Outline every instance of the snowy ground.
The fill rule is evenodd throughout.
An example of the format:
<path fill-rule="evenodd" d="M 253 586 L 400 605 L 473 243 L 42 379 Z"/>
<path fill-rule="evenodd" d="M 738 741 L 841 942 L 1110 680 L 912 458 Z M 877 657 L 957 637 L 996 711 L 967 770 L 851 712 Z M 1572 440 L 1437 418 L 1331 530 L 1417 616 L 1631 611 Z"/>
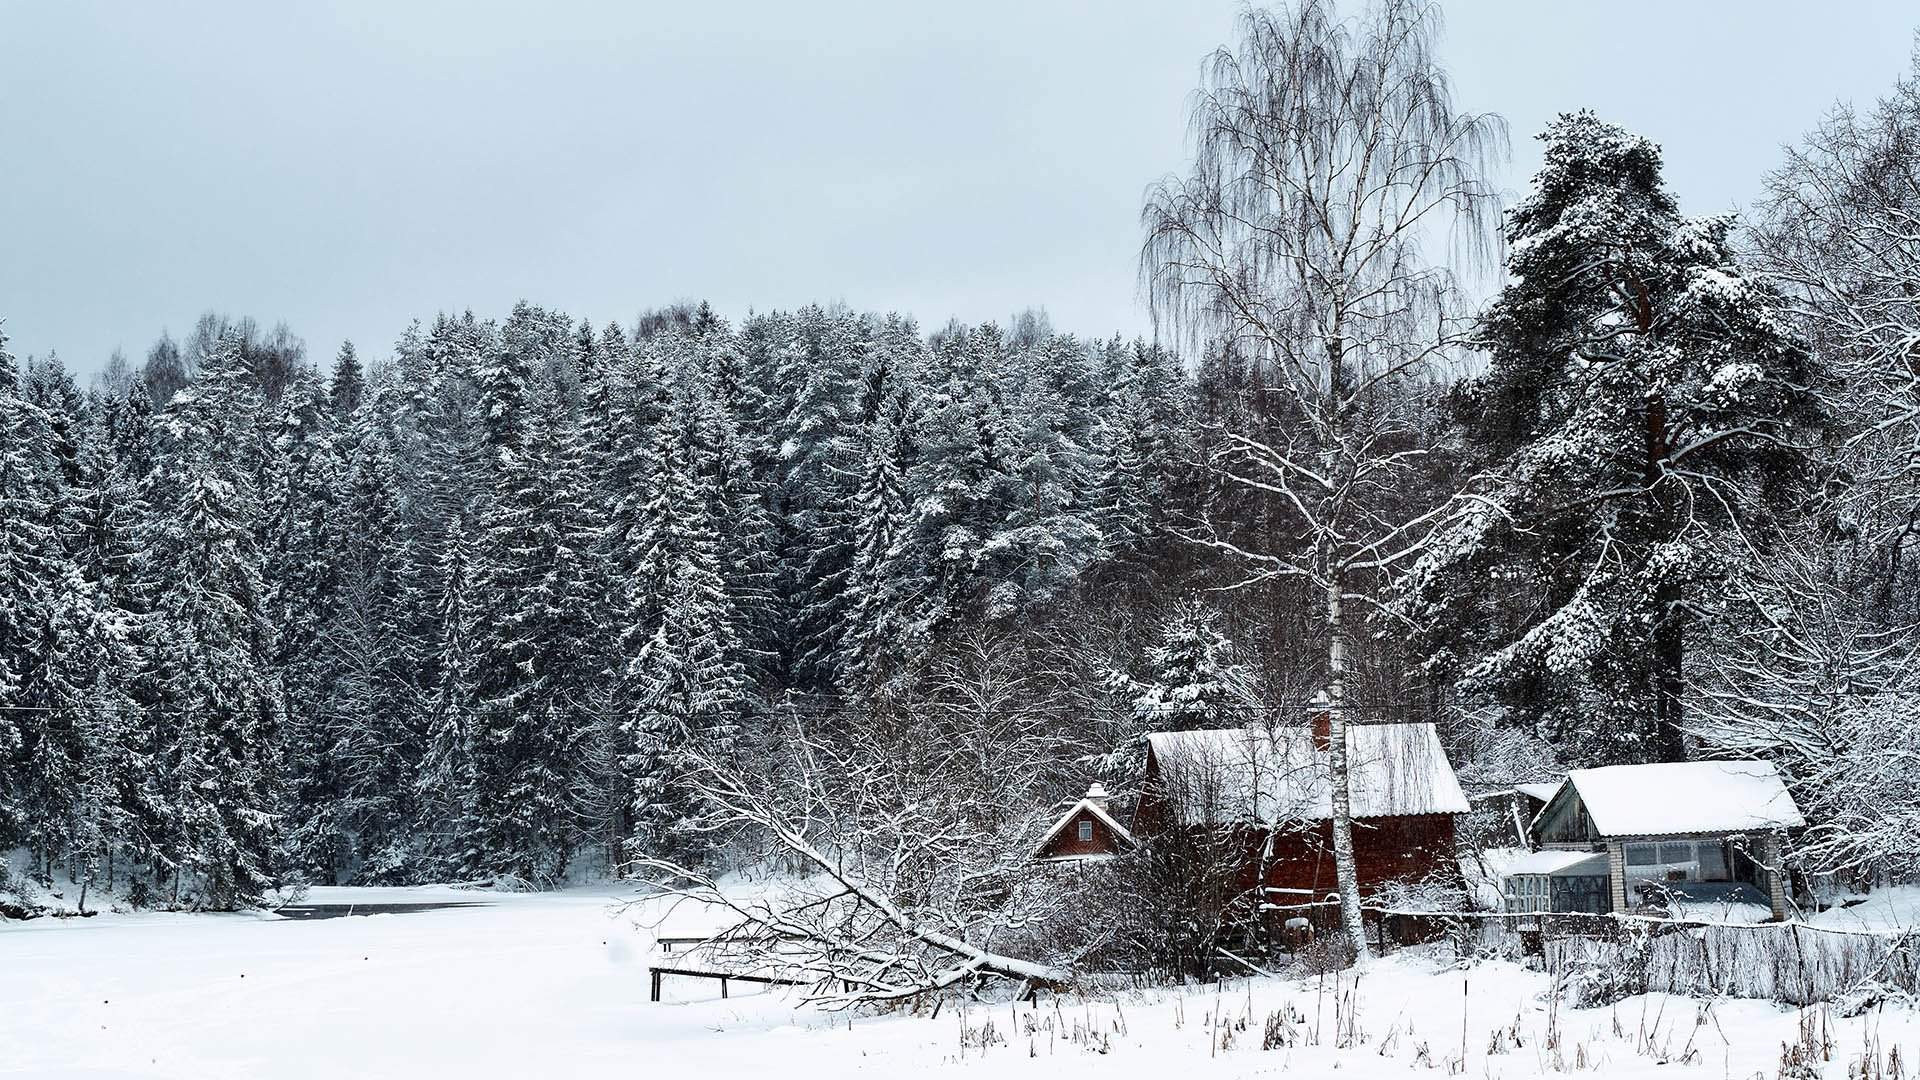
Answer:
<path fill-rule="evenodd" d="M 1634 999 L 1611 1009 L 1554 1012 L 1540 999 L 1544 978 L 1505 963 L 1452 972 L 1433 958 L 1404 954 L 1373 966 L 1358 984 L 1268 979 L 1089 1003 L 1068 998 L 1032 1006 L 946 1007 L 939 1017 L 832 1017 L 794 1008 L 778 991 L 720 1001 L 712 983 L 668 981 L 668 1003 L 647 1002 L 648 932 L 614 915 L 607 890 L 498 897 L 444 889 L 315 890 L 308 903 L 488 901 L 491 906 L 308 921 L 261 915 L 119 915 L 0 924 L 0 1076 L 214 1078 L 580 1076 L 874 1076 L 945 1075 L 1071 1077 L 1318 1075 L 1525 1077 L 1565 1070 L 1612 1076 L 1774 1077 L 1784 1043 L 1796 1038 L 1799 1015 L 1765 1003 Z M 1871 1033 L 1910 1062 L 1920 1060 L 1920 1023 L 1909 1014 L 1831 1020 L 1830 1076 L 1845 1076 Z M 1291 1008 L 1291 1047 L 1261 1050 L 1267 1018 Z"/>
<path fill-rule="evenodd" d="M 1920 926 L 1920 887 L 1910 885 L 1879 889 L 1869 894 L 1843 897 L 1831 907 L 1808 918 L 1810 924 L 1833 930 L 1878 932 L 1907 931 Z"/>

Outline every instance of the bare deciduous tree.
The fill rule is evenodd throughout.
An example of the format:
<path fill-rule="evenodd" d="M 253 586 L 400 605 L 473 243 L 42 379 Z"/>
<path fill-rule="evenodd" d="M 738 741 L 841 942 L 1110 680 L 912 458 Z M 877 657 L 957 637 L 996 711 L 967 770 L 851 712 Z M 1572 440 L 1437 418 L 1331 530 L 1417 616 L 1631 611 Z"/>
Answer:
<path fill-rule="evenodd" d="M 1327 682 L 1332 708 L 1334 844 L 1346 932 L 1360 957 L 1368 954 L 1354 865 L 1343 714 L 1353 602 L 1377 605 L 1382 580 L 1414 551 L 1444 505 L 1410 505 L 1403 493 L 1423 454 L 1413 391 L 1446 363 L 1455 342 L 1456 275 L 1424 252 L 1442 242 L 1462 261 L 1489 256 L 1495 243 L 1496 199 L 1483 173 L 1505 146 L 1505 125 L 1498 117 L 1460 112 L 1433 50 L 1440 13 L 1425 0 L 1385 0 L 1356 21 L 1340 20 L 1328 2 L 1307 0 L 1279 12 L 1249 10 L 1241 19 L 1242 44 L 1211 57 L 1191 120 L 1196 153 L 1190 174 L 1157 185 L 1145 204 L 1142 273 L 1156 312 L 1193 341 L 1216 341 L 1263 362 L 1281 436 L 1270 439 L 1229 432 L 1215 463 L 1233 481 L 1273 496 L 1295 527 L 1256 550 L 1211 534 L 1200 539 L 1244 557 L 1257 569 L 1252 579 L 1304 578 L 1324 600 Z"/>
<path fill-rule="evenodd" d="M 1768 197 L 1749 236 L 1760 268 L 1779 286 L 1801 330 L 1816 347 L 1831 376 L 1824 385 L 1833 413 L 1851 424 L 1840 450 L 1850 484 L 1841 492 L 1845 521 L 1882 553 L 1886 602 L 1903 571 L 1904 554 L 1920 536 L 1920 366 L 1920 301 L 1914 283 L 1920 276 L 1920 57 L 1915 68 L 1878 107 L 1865 113 L 1840 107 L 1788 154 L 1787 163 L 1768 178 Z"/>
<path fill-rule="evenodd" d="M 1053 734 L 1063 685 L 1048 672 L 1010 663 L 1018 645 L 1001 636 L 965 638 L 920 681 L 921 698 L 829 717 L 791 709 L 760 754 L 734 756 L 709 745 L 690 748 L 686 783 L 702 810 L 689 826 L 725 843 L 749 862 L 793 870 L 792 885 L 754 897 L 722 887 L 715 872 L 655 857 L 640 864 L 662 875 L 667 892 L 734 915 L 735 923 L 715 943 L 732 964 L 801 980 L 809 1001 L 831 1007 L 913 998 L 997 976 L 1030 987 L 1069 983 L 1074 955 L 1031 958 L 1052 951 L 1051 926 L 1073 899 L 1037 872 L 1032 852 L 1077 755 Z"/>

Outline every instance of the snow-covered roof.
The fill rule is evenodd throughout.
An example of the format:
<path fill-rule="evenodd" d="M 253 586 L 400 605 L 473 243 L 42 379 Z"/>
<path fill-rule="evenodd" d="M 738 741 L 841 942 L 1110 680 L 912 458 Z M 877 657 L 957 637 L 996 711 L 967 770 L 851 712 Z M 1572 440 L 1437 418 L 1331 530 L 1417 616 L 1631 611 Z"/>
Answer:
<path fill-rule="evenodd" d="M 1131 832 L 1119 823 L 1105 808 L 1107 794 L 1103 786 L 1096 782 L 1090 789 L 1087 796 L 1074 804 L 1046 831 L 1035 848 L 1036 855 L 1044 852 L 1048 844 L 1085 810 L 1105 824 L 1123 845 L 1135 845 L 1136 841 Z M 1081 856 L 1078 858 L 1094 858 L 1099 856 Z"/>
<path fill-rule="evenodd" d="M 1506 875 L 1549 875 L 1567 873 L 1578 870 L 1601 876 L 1608 874 L 1608 856 L 1603 852 L 1545 850 L 1531 853 L 1509 863 L 1505 869 Z"/>
<path fill-rule="evenodd" d="M 1542 802 L 1550 801 L 1561 785 L 1559 781 L 1551 782 L 1527 783 L 1518 783 L 1513 786 L 1513 790 Z"/>
<path fill-rule="evenodd" d="M 1200 823 L 1310 821 L 1331 817 L 1328 753 L 1316 748 L 1307 728 L 1289 728 L 1269 732 L 1255 727 L 1161 733 L 1147 736 L 1170 801 L 1183 824 Z M 1353 725 L 1346 728 L 1353 816 L 1359 818 L 1468 812 L 1470 808 L 1432 723 Z"/>
<path fill-rule="evenodd" d="M 1570 771 L 1567 786 L 1575 791 L 1600 836 L 1638 836 L 1736 832 L 1797 827 L 1806 824 L 1773 764 L 1765 761 L 1704 761 L 1605 767 Z M 1554 808 L 1550 805 L 1542 810 L 1543 817 Z"/>

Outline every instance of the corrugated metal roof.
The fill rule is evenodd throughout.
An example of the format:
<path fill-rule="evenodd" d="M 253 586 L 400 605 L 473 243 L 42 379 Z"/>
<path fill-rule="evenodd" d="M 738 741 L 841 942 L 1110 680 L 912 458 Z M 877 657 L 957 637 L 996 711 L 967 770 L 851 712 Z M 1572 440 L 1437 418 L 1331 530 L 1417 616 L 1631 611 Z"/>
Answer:
<path fill-rule="evenodd" d="M 1547 850 L 1532 853 L 1513 861 L 1504 871 L 1508 876 L 1524 874 L 1582 876 L 1588 874 L 1604 877 L 1608 872 L 1608 855 L 1604 852 L 1590 852 Z"/>
<path fill-rule="evenodd" d="M 1160 765 L 1165 794 L 1183 823 L 1259 823 L 1324 820 L 1332 816 L 1327 752 L 1315 748 L 1309 732 L 1301 728 L 1278 729 L 1240 728 L 1161 733 L 1148 736 L 1153 754 Z M 1470 807 L 1431 723 L 1351 725 L 1347 730 L 1351 800 L 1354 818 L 1467 813 Z"/>
<path fill-rule="evenodd" d="M 1619 837 L 1728 833 L 1799 827 L 1806 824 L 1773 763 L 1763 761 L 1704 761 L 1605 767 L 1570 771 L 1567 778 L 1600 836 Z"/>

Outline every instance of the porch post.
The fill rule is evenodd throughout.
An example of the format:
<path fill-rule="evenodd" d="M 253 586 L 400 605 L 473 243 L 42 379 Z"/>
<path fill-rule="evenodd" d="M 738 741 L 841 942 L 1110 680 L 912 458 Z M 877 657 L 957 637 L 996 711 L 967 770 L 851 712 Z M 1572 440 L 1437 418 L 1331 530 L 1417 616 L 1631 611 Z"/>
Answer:
<path fill-rule="evenodd" d="M 1760 838 L 1762 868 L 1766 878 L 1772 921 L 1785 921 L 1787 913 L 1784 876 L 1781 868 L 1782 847 L 1778 833 L 1769 833 Z"/>
<path fill-rule="evenodd" d="M 1624 841 L 1614 840 L 1606 843 L 1608 859 L 1610 895 L 1610 910 L 1614 912 L 1626 912 L 1628 905 L 1625 876 Z"/>

